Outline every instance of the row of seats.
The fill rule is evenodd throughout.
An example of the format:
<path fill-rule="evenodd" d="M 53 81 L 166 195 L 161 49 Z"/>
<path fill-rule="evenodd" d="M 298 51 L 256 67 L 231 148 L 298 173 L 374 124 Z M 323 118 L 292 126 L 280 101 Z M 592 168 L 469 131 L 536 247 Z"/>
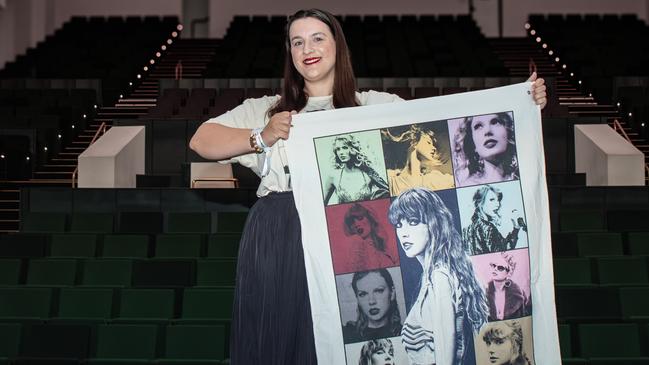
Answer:
<path fill-rule="evenodd" d="M 574 325 L 566 324 L 559 325 L 559 329 L 562 363 L 568 365 L 639 365 L 649 363 L 649 354 L 647 350 L 649 343 L 646 339 L 649 328 L 646 324 L 630 323 L 583 323 Z"/>
<path fill-rule="evenodd" d="M 556 232 L 552 233 L 553 251 L 554 258 L 606 256 L 635 255 L 649 255 L 649 232 L 609 232 Z"/>
<path fill-rule="evenodd" d="M 506 75 L 507 71 L 493 51 L 472 18 L 466 15 L 452 16 L 382 16 L 349 16 L 339 17 L 350 49 L 353 66 L 358 77 L 412 76 Z M 235 17 L 232 22 L 205 75 L 209 77 L 279 77 L 283 68 L 283 33 L 287 17 Z"/>
<path fill-rule="evenodd" d="M 39 258 L 25 261 L 18 259 L 2 259 L 2 271 L 6 276 L 1 280 L 8 285 L 47 286 L 86 286 L 163 287 L 224 286 L 228 287 L 234 285 L 234 274 L 237 260 L 231 258 L 209 259 L 171 259 L 163 258 L 141 259 L 113 258 L 66 259 L 60 258 Z"/>
<path fill-rule="evenodd" d="M 83 358 L 83 364 L 114 364 L 119 363 L 140 364 L 220 364 L 227 355 L 226 349 L 229 327 L 223 324 L 191 324 L 171 323 L 167 325 L 147 324 L 99 324 L 69 323 L 26 324 L 14 323 L 0 323 L 0 336 L 3 340 L 0 344 L 0 362 L 8 364 L 10 358 L 12 364 L 79 364 Z"/>
<path fill-rule="evenodd" d="M 237 106 L 247 98 L 259 98 L 265 96 L 273 96 L 279 94 L 281 90 L 266 88 L 231 88 L 218 90 L 211 88 L 195 88 L 191 89 L 179 88 L 169 88 L 164 90 L 155 107 L 151 108 L 148 113 L 140 118 L 147 119 L 174 118 L 203 118 L 219 115 Z M 413 87 L 387 87 L 384 92 L 395 94 L 406 100 L 458 93 L 483 89 L 479 87 L 468 88 L 464 87 Z M 371 88 L 362 88 L 358 91 L 367 91 Z M 372 88 L 374 90 L 383 91 L 379 89 Z"/>
<path fill-rule="evenodd" d="M 109 257 L 121 257 L 144 258 L 148 257 L 165 258 L 197 258 L 202 257 L 213 258 L 236 257 L 240 233 L 195 234 L 101 234 L 66 233 L 62 234 L 54 233 L 45 235 L 41 234 L 16 233 L 11 235 L 3 236 L 0 240 L 0 257 L 43 257 L 74 258 Z M 24 245 L 22 252 L 11 249 L 13 245 Z"/>
<path fill-rule="evenodd" d="M 584 231 L 646 231 L 647 228 L 646 223 L 649 219 L 649 210 L 645 208 L 643 209 L 634 210 L 628 209 L 617 209 L 613 210 L 595 209 L 579 209 L 573 208 L 553 209 L 558 216 L 558 220 L 553 221 L 553 231 L 569 232 Z"/>
<path fill-rule="evenodd" d="M 560 286 L 571 286 L 575 285 L 582 286 L 641 285 L 647 286 L 647 290 L 649 290 L 649 267 L 646 256 L 605 256 L 607 257 L 587 258 L 554 258 L 555 285 Z"/>
<path fill-rule="evenodd" d="M 120 212 L 115 214 L 111 213 L 73 213 L 68 217 L 67 213 L 45 212 L 32 212 L 21 215 L 22 232 L 64 232 L 109 233 L 113 232 L 124 233 L 200 233 L 223 232 L 241 232 L 247 216 L 247 212 Z"/>

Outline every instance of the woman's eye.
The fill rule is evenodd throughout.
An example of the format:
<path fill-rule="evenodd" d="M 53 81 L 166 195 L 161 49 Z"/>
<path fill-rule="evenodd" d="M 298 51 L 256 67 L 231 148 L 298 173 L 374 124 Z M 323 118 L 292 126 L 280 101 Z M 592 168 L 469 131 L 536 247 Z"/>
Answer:
<path fill-rule="evenodd" d="M 294 47 L 298 47 L 302 45 L 302 42 L 300 41 L 295 41 L 293 44 Z"/>
<path fill-rule="evenodd" d="M 385 351 L 382 349 L 380 349 L 377 351 L 376 352 L 377 355 L 381 355 L 385 354 Z"/>
<path fill-rule="evenodd" d="M 482 123 L 476 123 L 473 127 L 474 130 L 477 130 L 481 128 L 482 127 Z"/>
<path fill-rule="evenodd" d="M 414 226 L 421 224 L 419 223 L 421 222 L 417 219 L 410 219 L 408 222 L 409 225 Z"/>
<path fill-rule="evenodd" d="M 358 293 L 358 296 L 361 297 L 365 297 L 367 294 L 367 292 L 362 291 Z"/>
<path fill-rule="evenodd" d="M 395 228 L 402 228 L 402 224 L 400 222 L 395 224 Z"/>

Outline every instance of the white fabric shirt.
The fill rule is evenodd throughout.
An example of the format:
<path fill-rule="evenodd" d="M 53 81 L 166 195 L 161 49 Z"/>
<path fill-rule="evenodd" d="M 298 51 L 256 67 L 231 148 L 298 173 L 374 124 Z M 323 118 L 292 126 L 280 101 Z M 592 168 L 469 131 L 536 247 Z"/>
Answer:
<path fill-rule="evenodd" d="M 209 119 L 204 123 L 219 123 L 229 127 L 251 129 L 264 127 L 268 122 L 267 111 L 276 104 L 280 97 L 276 95 L 246 100 L 239 106 L 219 116 Z M 288 161 L 283 140 L 279 140 L 270 150 L 270 172 L 262 178 L 256 195 L 260 197 L 265 196 L 271 192 L 278 192 L 291 191 L 290 176 L 288 169 Z M 237 162 L 250 169 L 260 177 L 264 161 L 264 154 L 250 153 L 219 162 L 226 163 Z M 369 91 L 356 94 L 358 100 L 361 105 L 377 104 L 401 101 L 402 99 L 395 95 L 383 92 Z M 299 113 L 333 109 L 332 96 L 324 96 L 322 97 L 310 97 L 304 109 Z"/>

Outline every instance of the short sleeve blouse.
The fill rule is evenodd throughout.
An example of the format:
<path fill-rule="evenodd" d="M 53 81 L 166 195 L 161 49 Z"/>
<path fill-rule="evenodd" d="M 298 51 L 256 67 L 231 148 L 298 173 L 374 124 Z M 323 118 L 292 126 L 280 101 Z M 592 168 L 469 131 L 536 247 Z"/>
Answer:
<path fill-rule="evenodd" d="M 267 111 L 279 101 L 280 96 L 276 95 L 246 100 L 239 106 L 219 116 L 209 119 L 204 123 L 219 123 L 228 127 L 249 129 L 262 128 L 269 122 Z M 257 194 L 260 198 L 272 192 L 282 192 L 291 190 L 289 170 L 284 141 L 280 140 L 270 149 L 270 173 L 262 178 Z M 379 104 L 400 101 L 402 100 L 398 96 L 383 92 L 369 91 L 356 94 L 360 104 L 365 105 Z M 263 154 L 249 153 L 220 162 L 227 163 L 236 162 L 251 169 L 256 174 L 260 177 L 264 159 Z M 304 109 L 299 113 L 333 109 L 332 96 L 324 96 L 322 97 L 310 97 Z"/>

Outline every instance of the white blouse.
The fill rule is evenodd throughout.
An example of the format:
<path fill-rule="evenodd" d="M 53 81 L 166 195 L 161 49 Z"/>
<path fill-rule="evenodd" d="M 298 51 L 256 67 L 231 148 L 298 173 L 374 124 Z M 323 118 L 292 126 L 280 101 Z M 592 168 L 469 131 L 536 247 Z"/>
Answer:
<path fill-rule="evenodd" d="M 219 116 L 209 119 L 204 123 L 219 123 L 229 127 L 251 129 L 263 127 L 269 122 L 267 111 L 278 102 L 280 96 L 276 95 L 246 100 L 239 106 Z M 284 141 L 280 140 L 271 147 L 270 154 L 270 172 L 261 178 L 261 182 L 257 191 L 257 196 L 261 197 L 273 192 L 291 191 L 290 179 Z M 399 101 L 403 100 L 395 95 L 383 92 L 369 91 L 355 94 L 361 105 L 379 104 Z M 251 169 L 260 177 L 265 158 L 264 154 L 250 153 L 219 162 L 226 163 L 237 162 Z M 332 96 L 309 97 L 305 107 L 299 113 L 333 109 Z"/>

